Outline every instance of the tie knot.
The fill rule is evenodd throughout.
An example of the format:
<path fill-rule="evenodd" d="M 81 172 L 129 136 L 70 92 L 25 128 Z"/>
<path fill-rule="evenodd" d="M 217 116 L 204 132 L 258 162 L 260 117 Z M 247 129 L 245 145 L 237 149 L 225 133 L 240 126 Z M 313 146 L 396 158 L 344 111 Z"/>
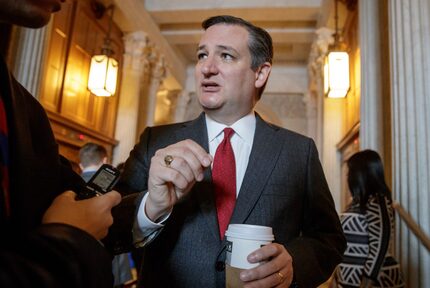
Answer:
<path fill-rule="evenodd" d="M 226 128 L 222 131 L 224 131 L 224 139 L 230 139 L 233 135 L 235 131 L 231 128 Z"/>

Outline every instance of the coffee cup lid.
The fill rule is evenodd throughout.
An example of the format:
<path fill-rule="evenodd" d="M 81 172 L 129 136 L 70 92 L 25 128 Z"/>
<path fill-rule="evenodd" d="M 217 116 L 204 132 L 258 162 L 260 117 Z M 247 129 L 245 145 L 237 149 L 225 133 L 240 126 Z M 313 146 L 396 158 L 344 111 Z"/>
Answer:
<path fill-rule="evenodd" d="M 273 241 L 274 239 L 272 228 L 267 226 L 252 225 L 246 224 L 229 224 L 228 229 L 225 234 L 228 237 L 233 237 L 243 239 L 255 240 L 266 241 Z"/>

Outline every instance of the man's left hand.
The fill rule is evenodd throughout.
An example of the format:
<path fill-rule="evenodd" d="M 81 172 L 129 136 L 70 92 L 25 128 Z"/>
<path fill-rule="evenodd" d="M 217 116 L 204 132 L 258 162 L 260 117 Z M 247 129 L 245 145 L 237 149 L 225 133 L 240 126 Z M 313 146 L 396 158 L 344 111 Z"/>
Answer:
<path fill-rule="evenodd" d="M 244 288 L 254 288 L 276 287 L 278 288 L 289 287 L 293 279 L 293 273 L 292 258 L 283 245 L 276 243 L 271 243 L 251 253 L 247 258 L 250 263 L 264 262 L 256 268 L 245 270 L 240 273 L 240 279 L 245 283 Z"/>

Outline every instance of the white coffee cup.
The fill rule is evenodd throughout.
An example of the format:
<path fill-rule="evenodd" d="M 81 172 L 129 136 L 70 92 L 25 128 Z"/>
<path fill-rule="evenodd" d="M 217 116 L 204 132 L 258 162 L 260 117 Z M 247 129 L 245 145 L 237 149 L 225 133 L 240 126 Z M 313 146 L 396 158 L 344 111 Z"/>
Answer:
<path fill-rule="evenodd" d="M 247 258 L 249 254 L 265 245 L 271 243 L 274 239 L 273 231 L 271 227 L 245 224 L 230 224 L 225 234 L 227 243 L 226 254 L 226 287 L 230 288 L 237 287 L 242 287 L 243 283 L 239 280 L 239 273 L 244 269 L 250 269 L 258 266 L 261 263 L 252 263 L 248 262 Z"/>
<path fill-rule="evenodd" d="M 273 232 L 271 227 L 243 224 L 230 224 L 225 234 L 227 242 L 226 263 L 232 267 L 243 269 L 248 269 L 256 267 L 260 264 L 258 263 L 251 263 L 247 261 L 247 258 L 250 253 L 270 243 L 274 240 Z"/>

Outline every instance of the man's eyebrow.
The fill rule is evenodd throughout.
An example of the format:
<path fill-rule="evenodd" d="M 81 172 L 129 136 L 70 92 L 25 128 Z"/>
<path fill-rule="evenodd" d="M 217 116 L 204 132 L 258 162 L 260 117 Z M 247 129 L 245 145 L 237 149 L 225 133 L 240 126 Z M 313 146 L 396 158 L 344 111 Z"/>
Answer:
<path fill-rule="evenodd" d="M 237 50 L 230 46 L 221 45 L 217 45 L 217 48 L 220 50 L 224 50 L 231 51 L 237 54 L 239 54 Z"/>
<path fill-rule="evenodd" d="M 205 45 L 201 45 L 197 47 L 196 52 L 200 50 L 202 50 L 207 46 Z"/>
<path fill-rule="evenodd" d="M 217 50 L 225 50 L 233 52 L 237 54 L 239 54 L 239 52 L 237 50 L 230 46 L 222 45 L 218 45 L 216 46 Z M 204 50 L 206 47 L 206 45 L 200 45 L 196 50 L 196 52 L 202 50 Z"/>

